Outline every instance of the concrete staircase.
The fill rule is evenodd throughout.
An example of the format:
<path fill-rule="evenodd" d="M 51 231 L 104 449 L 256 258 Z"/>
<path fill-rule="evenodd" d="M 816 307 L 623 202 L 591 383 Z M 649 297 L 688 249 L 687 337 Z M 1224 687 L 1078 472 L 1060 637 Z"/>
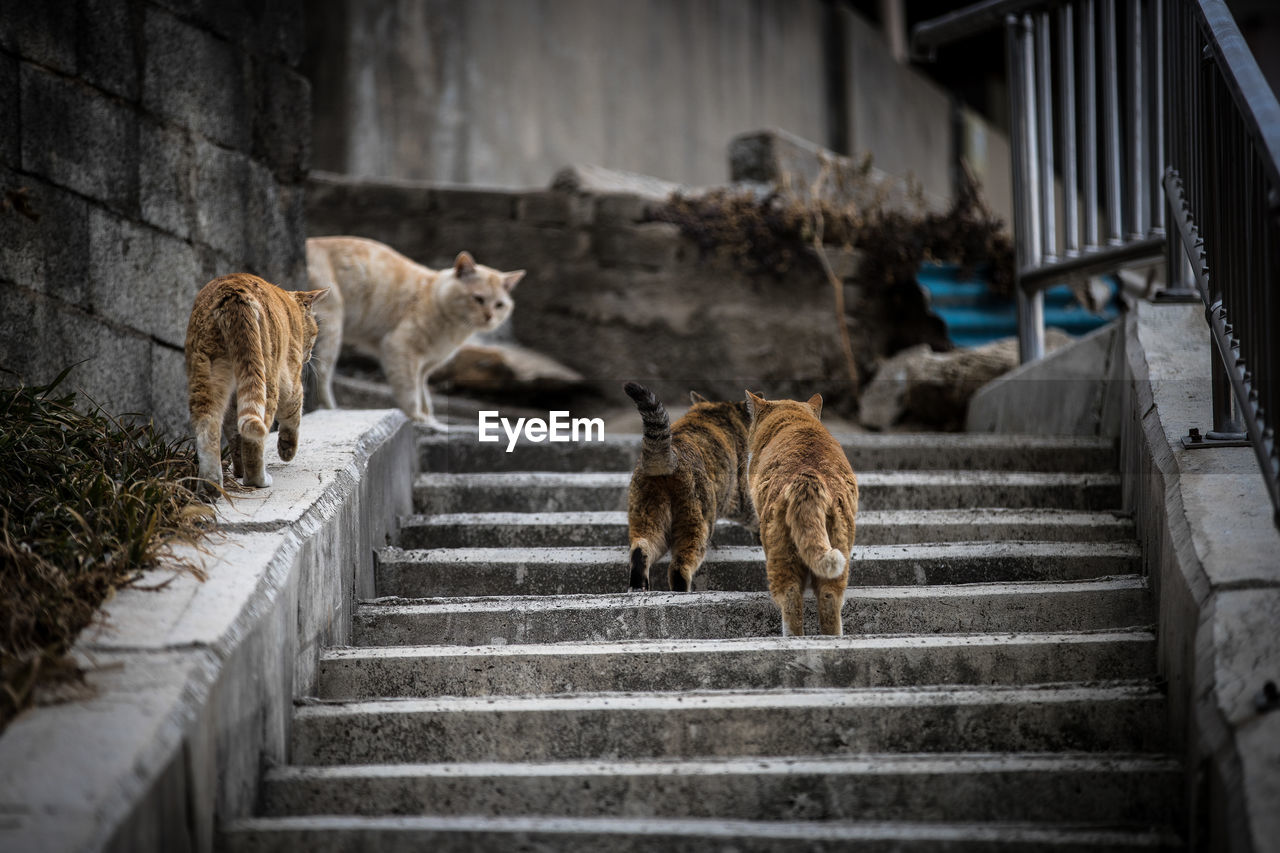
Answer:
<path fill-rule="evenodd" d="M 1155 676 L 1154 615 L 1130 521 L 1118 515 L 1120 483 L 1110 445 L 1090 440 L 967 435 L 859 436 L 846 444 L 863 492 L 845 617 L 846 637 L 782 638 L 777 610 L 764 592 L 763 556 L 743 528 L 724 522 L 692 593 L 627 593 L 625 493 L 638 443 L 634 437 L 580 445 L 524 444 L 511 454 L 464 433 L 422 438 L 416 515 L 402 520 L 401 542 L 378 555 L 378 599 L 358 605 L 355 647 L 324 652 L 317 696 L 295 710 L 291 765 L 266 771 L 259 815 L 227 826 L 222 839 L 230 850 L 688 850 L 1115 850 L 1177 848 L 1183 770 L 1166 745 L 1165 702 Z"/>

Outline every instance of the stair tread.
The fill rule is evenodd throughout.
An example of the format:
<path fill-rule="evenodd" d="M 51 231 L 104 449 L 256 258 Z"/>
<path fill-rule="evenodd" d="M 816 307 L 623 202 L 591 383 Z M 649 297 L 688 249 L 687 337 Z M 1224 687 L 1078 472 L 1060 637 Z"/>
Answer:
<path fill-rule="evenodd" d="M 1009 844 L 1014 851 L 1028 844 L 1172 846 L 1178 839 L 1166 829 L 1143 826 L 1069 824 L 900 822 L 775 821 L 728 820 L 716 818 L 657 818 L 513 816 L 318 816 L 263 817 L 243 818 L 228 822 L 225 832 L 234 833 L 312 829 L 324 833 L 350 830 L 414 831 L 511 834 L 584 834 L 692 837 L 706 840 L 752 838 L 764 841 L 833 842 L 881 841 L 898 842 L 985 842 Z"/>
<path fill-rule="evenodd" d="M 614 611 L 620 606 L 653 607 L 706 607 L 741 601 L 761 601 L 773 606 L 772 600 L 766 591 L 720 591 L 704 590 L 688 592 L 653 591 L 610 593 L 581 593 L 539 596 L 530 595 L 404 598 L 394 596 L 358 601 L 357 608 L 367 613 L 440 612 L 487 612 L 517 609 L 524 611 L 561 611 L 570 609 Z M 1000 595 L 1020 595 L 1035 596 L 1047 594 L 1149 589 L 1145 578 L 1139 575 L 1121 575 L 1087 580 L 1034 581 L 900 586 L 852 586 L 846 589 L 846 599 L 903 599 L 916 600 L 933 598 L 968 599 Z"/>

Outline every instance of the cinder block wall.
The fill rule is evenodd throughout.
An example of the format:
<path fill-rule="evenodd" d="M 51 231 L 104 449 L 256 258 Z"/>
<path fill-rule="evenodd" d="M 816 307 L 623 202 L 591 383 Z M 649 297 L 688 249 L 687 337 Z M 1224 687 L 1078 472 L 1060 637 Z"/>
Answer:
<path fill-rule="evenodd" d="M 220 0 L 86 0 L 82 2 L 12 2 L 0 9 L 0 348 L 0 365 L 37 384 L 79 361 L 69 379 L 112 413 L 145 412 L 172 435 L 188 431 L 182 350 L 189 307 L 199 287 L 216 275 L 248 270 L 289 289 L 305 284 L 303 190 L 310 145 L 309 83 L 297 70 L 304 42 L 301 0 L 270 0 L 251 12 Z"/>

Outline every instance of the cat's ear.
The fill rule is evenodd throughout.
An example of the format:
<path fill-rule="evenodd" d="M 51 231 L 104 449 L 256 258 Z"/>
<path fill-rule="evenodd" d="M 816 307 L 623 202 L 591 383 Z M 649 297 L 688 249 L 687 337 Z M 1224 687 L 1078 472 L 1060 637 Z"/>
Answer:
<path fill-rule="evenodd" d="M 696 391 L 690 390 L 690 399 L 692 404 L 703 403 L 709 402 L 707 399 Z"/>
<path fill-rule="evenodd" d="M 466 251 L 461 251 L 457 256 L 454 263 L 454 273 L 457 278 L 465 278 L 475 274 L 476 270 L 476 264 L 472 256 Z"/>
<path fill-rule="evenodd" d="M 748 411 L 752 420 L 756 420 L 766 403 L 764 399 L 754 394 L 746 389 Z"/>
<path fill-rule="evenodd" d="M 304 308 L 310 308 L 315 302 L 324 298 L 329 291 L 329 288 L 309 291 L 294 291 L 292 295 L 299 305 Z"/>
<path fill-rule="evenodd" d="M 517 270 L 515 271 L 503 273 L 501 279 L 502 285 L 509 294 L 524 277 L 527 271 L 523 270 Z"/>
<path fill-rule="evenodd" d="M 821 414 L 823 401 L 820 394 L 814 394 L 807 402 L 808 405 L 816 418 L 820 418 Z"/>

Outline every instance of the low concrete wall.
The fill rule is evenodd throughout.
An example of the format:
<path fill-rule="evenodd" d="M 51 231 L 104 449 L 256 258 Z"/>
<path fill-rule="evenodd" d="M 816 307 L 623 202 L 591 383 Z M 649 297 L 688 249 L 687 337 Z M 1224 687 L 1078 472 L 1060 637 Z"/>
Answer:
<path fill-rule="evenodd" d="M 1010 432 L 1028 434 L 1117 436 L 1119 432 L 1120 409 L 1123 397 L 1123 328 L 1117 320 L 1050 353 L 1040 361 L 1019 366 L 981 387 L 970 400 L 965 429 L 971 432 Z"/>
<path fill-rule="evenodd" d="M 1159 607 L 1159 672 L 1168 682 L 1172 741 L 1182 748 L 1188 772 L 1185 832 L 1193 850 L 1271 851 L 1280 827 L 1280 710 L 1265 711 L 1257 703 L 1266 682 L 1280 682 L 1280 535 L 1272 521 L 1272 509 L 1252 448 L 1186 450 L 1179 440 L 1192 425 L 1207 429 L 1211 415 L 1208 331 L 1201 306 L 1138 304 L 1125 320 L 1110 382 L 1099 378 L 1090 400 L 1103 388 L 1120 394 L 1115 414 L 1096 421 L 1101 434 L 1119 436 L 1125 507 L 1132 511 L 1143 548 L 1143 562 Z M 1018 379 L 990 392 L 986 403 L 1028 392 L 1032 401 L 1022 408 L 984 406 L 976 413 L 988 428 L 999 431 L 1035 427 L 1029 411 L 1043 419 L 1041 427 L 1071 429 L 1079 422 L 1059 399 L 1037 393 L 1062 381 L 1062 363 L 1047 359 L 1021 370 Z M 1079 343 L 1079 358 L 1103 364 L 1087 340 Z M 1078 363 L 1068 359 L 1067 382 L 1079 382 Z"/>
<path fill-rule="evenodd" d="M 312 694 L 320 649 L 349 642 L 354 599 L 372 595 L 372 551 L 390 540 L 399 515 L 410 511 L 415 455 L 413 430 L 399 411 L 319 411 L 304 416 L 298 457 L 286 466 L 267 453 L 274 486 L 219 503 L 219 529 L 203 550 L 181 549 L 174 556 L 196 560 L 208 574 L 206 582 L 161 566 L 105 603 L 98 621 L 84 631 L 72 652 L 86 672 L 86 689 L 80 698 L 30 710 L 15 719 L 0 739 L 0 849 L 18 851 L 207 851 L 213 848 L 217 825 L 253 810 L 263 763 L 287 761 L 294 698 Z"/>

